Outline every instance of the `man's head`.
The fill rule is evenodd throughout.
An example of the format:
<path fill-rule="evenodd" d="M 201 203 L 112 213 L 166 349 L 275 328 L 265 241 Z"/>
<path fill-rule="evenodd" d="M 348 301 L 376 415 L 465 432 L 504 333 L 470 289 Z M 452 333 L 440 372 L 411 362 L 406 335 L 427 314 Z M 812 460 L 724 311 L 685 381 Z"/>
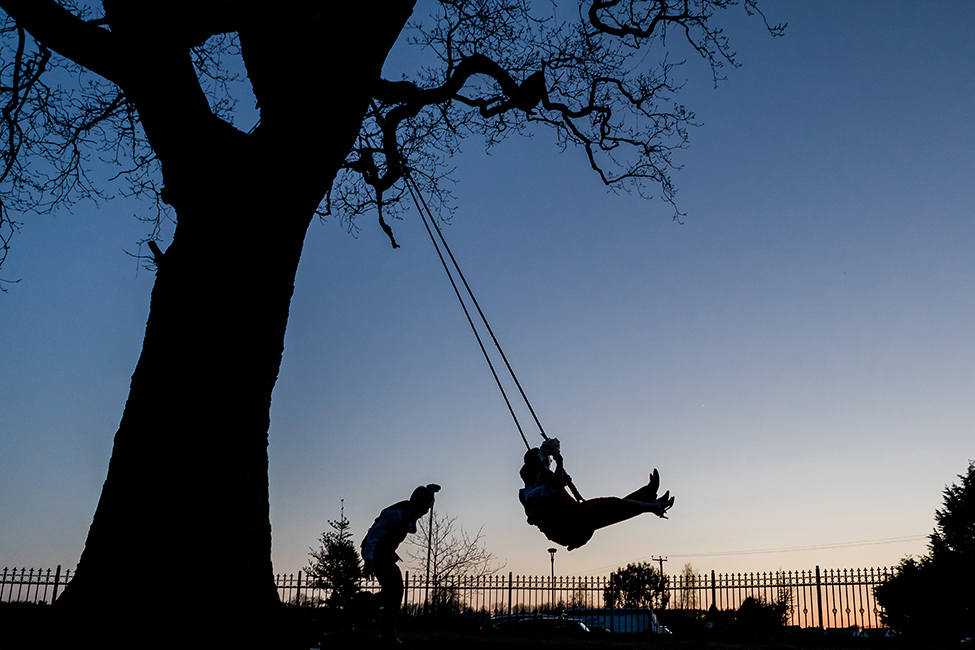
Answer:
<path fill-rule="evenodd" d="M 435 484 L 427 484 L 429 485 L 417 487 L 413 492 L 409 500 L 413 512 L 418 518 L 426 514 L 435 502 L 435 493 L 441 489 L 439 485 Z"/>

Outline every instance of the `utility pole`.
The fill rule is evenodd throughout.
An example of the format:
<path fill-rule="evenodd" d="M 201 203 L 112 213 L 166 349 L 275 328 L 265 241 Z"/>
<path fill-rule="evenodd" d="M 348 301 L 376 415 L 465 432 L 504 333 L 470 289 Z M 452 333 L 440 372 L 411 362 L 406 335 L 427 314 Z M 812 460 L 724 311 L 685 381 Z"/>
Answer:
<path fill-rule="evenodd" d="M 661 609 L 664 609 L 666 603 L 664 597 L 664 581 L 666 580 L 663 567 L 663 563 L 669 559 L 664 556 L 655 557 L 651 556 L 651 561 L 655 561 L 659 563 L 660 572 L 661 578 L 661 584 L 660 601 Z"/>
<path fill-rule="evenodd" d="M 659 557 L 655 557 L 651 556 L 651 560 L 659 563 L 659 569 L 662 576 L 664 575 L 663 563 L 669 559 L 663 556 Z"/>

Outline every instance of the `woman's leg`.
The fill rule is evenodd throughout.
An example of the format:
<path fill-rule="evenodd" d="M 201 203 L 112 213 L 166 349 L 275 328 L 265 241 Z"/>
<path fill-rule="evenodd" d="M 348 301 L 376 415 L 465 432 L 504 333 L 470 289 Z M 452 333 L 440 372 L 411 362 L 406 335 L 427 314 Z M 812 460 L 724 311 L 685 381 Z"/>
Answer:
<path fill-rule="evenodd" d="M 623 498 L 623 499 L 647 502 L 656 501 L 658 488 L 660 483 L 660 478 L 657 469 L 654 469 L 650 476 L 649 483 Z"/>
<path fill-rule="evenodd" d="M 564 504 L 550 504 L 546 517 L 533 523 L 542 530 L 551 541 L 565 546 L 570 550 L 580 547 L 589 541 L 596 529 L 612 525 L 644 513 L 650 512 L 662 517 L 673 502 L 668 492 L 661 498 L 648 501 L 627 498 L 607 497 L 594 498 L 583 502 L 571 502 Z M 651 483 L 632 494 L 637 494 L 652 487 L 653 479 Z"/>
<path fill-rule="evenodd" d="M 640 501 L 627 498 L 607 497 L 603 497 L 588 500 L 580 505 L 585 506 L 585 517 L 587 525 L 594 529 L 610 526 L 641 514 L 650 512 L 662 517 L 664 510 L 662 504 L 657 501 Z"/>

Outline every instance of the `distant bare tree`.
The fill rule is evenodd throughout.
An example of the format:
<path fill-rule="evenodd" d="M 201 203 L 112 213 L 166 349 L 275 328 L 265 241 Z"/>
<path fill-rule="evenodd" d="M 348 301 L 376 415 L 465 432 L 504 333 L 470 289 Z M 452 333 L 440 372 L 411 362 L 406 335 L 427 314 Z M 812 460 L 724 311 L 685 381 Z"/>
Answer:
<path fill-rule="evenodd" d="M 432 589 L 430 600 L 436 607 L 455 606 L 457 594 L 454 586 L 459 579 L 465 578 L 476 579 L 493 575 L 505 566 L 485 547 L 482 527 L 473 536 L 457 524 L 456 519 L 443 512 L 434 511 L 431 525 L 429 516 L 419 520 L 416 534 L 407 538 L 408 549 L 405 554 L 414 575 L 426 577 L 429 565 L 429 583 Z"/>
<path fill-rule="evenodd" d="M 432 527 L 428 516 L 418 521 L 416 534 L 407 538 L 408 549 L 407 553 L 411 568 L 420 574 L 425 575 L 429 550 L 430 577 L 432 582 L 443 582 L 452 577 L 467 576 L 477 578 L 493 575 L 505 566 L 499 562 L 496 555 L 488 550 L 484 542 L 483 526 L 473 536 L 457 524 L 457 519 L 444 512 L 434 511 Z"/>
<path fill-rule="evenodd" d="M 680 576 L 681 584 L 678 607 L 681 609 L 696 609 L 698 605 L 697 583 L 698 577 L 696 571 L 689 561 L 682 568 Z"/>
<path fill-rule="evenodd" d="M 787 572 L 780 569 L 776 574 L 775 578 L 776 586 L 776 594 L 775 603 L 783 607 L 787 615 L 791 615 L 795 602 L 795 588 Z"/>

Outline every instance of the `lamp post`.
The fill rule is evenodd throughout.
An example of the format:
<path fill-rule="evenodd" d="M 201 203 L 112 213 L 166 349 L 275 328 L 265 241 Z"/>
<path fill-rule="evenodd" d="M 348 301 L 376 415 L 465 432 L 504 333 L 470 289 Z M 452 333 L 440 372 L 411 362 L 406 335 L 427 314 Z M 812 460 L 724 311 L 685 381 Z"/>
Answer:
<path fill-rule="evenodd" d="M 432 550 L 432 536 L 434 521 L 433 519 L 434 511 L 433 505 L 430 509 L 428 525 L 428 543 L 426 563 L 425 592 L 424 611 L 426 614 L 431 605 L 429 597 L 430 583 L 431 558 Z"/>
<path fill-rule="evenodd" d="M 554 611 L 556 605 L 555 594 L 555 583 L 554 562 L 554 558 L 557 548 L 553 548 L 547 549 L 550 555 L 551 565 L 551 580 L 550 584 L 551 590 L 551 603 L 553 611 Z"/>

